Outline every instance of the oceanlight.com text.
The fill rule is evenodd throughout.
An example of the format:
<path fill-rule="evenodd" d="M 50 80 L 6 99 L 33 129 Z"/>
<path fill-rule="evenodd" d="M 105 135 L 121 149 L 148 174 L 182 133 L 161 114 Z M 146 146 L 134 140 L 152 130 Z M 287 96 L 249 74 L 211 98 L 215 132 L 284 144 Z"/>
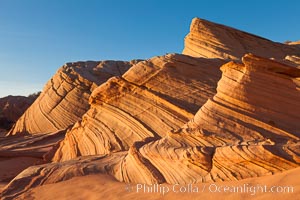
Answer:
<path fill-rule="evenodd" d="M 213 193 L 245 193 L 251 195 L 255 195 L 261 193 L 294 193 L 294 187 L 289 185 L 282 186 L 276 185 L 271 186 L 262 184 L 249 184 L 245 183 L 240 185 L 227 185 L 215 183 L 211 183 L 209 184 L 201 184 L 203 185 L 189 184 L 184 185 L 176 184 L 171 185 L 163 184 L 127 184 L 125 188 L 126 192 L 145 193 L 158 193 L 162 195 L 169 193 L 202 193 L 206 192 Z"/>

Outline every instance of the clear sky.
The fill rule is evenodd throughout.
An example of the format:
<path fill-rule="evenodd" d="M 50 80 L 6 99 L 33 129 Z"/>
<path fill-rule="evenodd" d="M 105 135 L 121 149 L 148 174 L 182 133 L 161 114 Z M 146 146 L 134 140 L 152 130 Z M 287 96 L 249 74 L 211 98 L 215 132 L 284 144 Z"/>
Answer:
<path fill-rule="evenodd" d="M 231 1 L 197 0 L 193 1 L 185 0 L 47 0 L 0 0 L 0 97 L 10 94 L 15 95 L 25 95 L 41 90 L 43 86 L 57 70 L 61 66 L 66 62 L 83 60 L 128 60 L 138 58 L 149 58 L 153 56 L 173 52 L 180 53 L 183 48 L 183 39 L 188 32 L 191 19 L 197 17 L 220 23 L 262 36 L 275 41 L 283 42 L 287 40 L 300 40 L 300 0 L 265 0 L 250 0 Z"/>

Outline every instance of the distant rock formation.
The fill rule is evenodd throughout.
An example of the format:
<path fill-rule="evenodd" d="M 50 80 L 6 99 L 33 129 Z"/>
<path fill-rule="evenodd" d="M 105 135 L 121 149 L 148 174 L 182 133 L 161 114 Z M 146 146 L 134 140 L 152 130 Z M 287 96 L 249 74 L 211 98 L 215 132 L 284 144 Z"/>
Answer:
<path fill-rule="evenodd" d="M 264 38 L 251 34 L 226 26 L 208 21 L 203 19 L 195 18 L 192 21 L 190 28 L 190 32 L 185 38 L 185 46 L 182 54 L 198 57 L 211 58 L 217 58 L 233 60 L 237 60 L 241 59 L 244 54 L 250 53 L 267 58 L 273 58 L 281 60 L 290 55 L 300 56 L 300 51 L 299 46 L 293 45 L 289 45 L 281 43 L 274 42 Z"/>
<path fill-rule="evenodd" d="M 37 94 L 34 94 L 27 97 L 23 96 L 9 96 L 1 98 L 0 99 L 0 128 L 9 130 L 12 126 L 18 119 L 34 101 L 38 96 L 38 92 Z"/>
<path fill-rule="evenodd" d="M 94 90 L 91 95 L 90 100 L 91 107 L 79 122 L 67 133 L 65 138 L 57 152 L 54 158 L 55 161 L 61 161 L 71 159 L 80 156 L 103 154 L 107 154 L 111 152 L 128 150 L 131 145 L 136 141 L 140 141 L 146 138 L 155 138 L 163 136 L 170 130 L 175 130 L 179 128 L 188 121 L 205 102 L 214 95 L 217 82 L 221 75 L 219 68 L 224 61 L 217 59 L 204 59 L 176 54 L 168 54 L 168 55 L 156 57 L 150 59 L 136 64 L 121 77 L 116 77 L 112 78 Z"/>
<path fill-rule="evenodd" d="M 39 97 L 21 117 L 16 123 L 14 127 L 10 130 L 9 135 L 22 134 L 50 133 L 66 128 L 74 123 L 81 118 L 81 116 L 89 109 L 88 99 L 93 89 L 106 81 L 112 76 L 121 75 L 131 67 L 131 65 L 139 61 L 124 62 L 122 61 L 105 61 L 97 62 L 89 61 L 87 62 L 80 62 L 68 63 L 61 67 L 53 77 L 48 81 Z"/>

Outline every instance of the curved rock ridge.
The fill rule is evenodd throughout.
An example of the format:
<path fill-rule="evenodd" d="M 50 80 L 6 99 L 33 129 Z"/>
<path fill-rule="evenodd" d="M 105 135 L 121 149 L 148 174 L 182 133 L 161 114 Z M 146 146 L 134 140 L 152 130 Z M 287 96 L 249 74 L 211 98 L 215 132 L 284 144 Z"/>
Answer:
<path fill-rule="evenodd" d="M 256 55 L 268 58 L 284 59 L 287 55 L 291 55 L 300 56 L 300 49 L 298 45 L 291 45 L 280 43 L 274 42 L 264 38 L 248 33 L 226 26 L 219 24 L 214 23 L 203 19 L 195 18 L 192 21 L 190 28 L 190 32 L 185 38 L 185 46 L 182 54 L 198 57 L 213 58 L 217 58 L 237 60 L 241 59 L 241 57 L 247 53 L 252 53 Z"/>
<path fill-rule="evenodd" d="M 140 62 L 132 67 L 121 77 L 113 77 L 93 91 L 90 98 L 91 107 L 82 118 L 80 122 L 76 123 L 71 130 L 67 132 L 66 136 L 56 154 L 53 161 L 59 161 L 68 160 L 78 156 L 84 155 L 107 154 L 111 152 L 128 150 L 133 143 L 149 137 L 154 137 L 158 138 L 165 135 L 168 130 L 176 130 L 189 121 L 201 106 L 210 98 L 214 95 L 217 82 L 221 75 L 219 68 L 224 61 L 216 59 L 207 59 L 197 58 L 176 54 L 167 54 L 169 55 L 155 57 L 146 61 Z"/>
<path fill-rule="evenodd" d="M 221 79 L 218 83 L 217 94 L 203 105 L 192 120 L 177 131 L 170 132 L 162 139 L 140 145 L 135 152 L 141 160 L 147 160 L 151 167 L 158 171 L 163 179 L 156 179 L 154 182 L 158 183 L 162 180 L 168 183 L 178 183 L 183 184 L 201 182 L 235 180 L 266 175 L 300 166 L 300 127 L 299 123 L 300 101 L 300 94 L 291 78 L 300 77 L 300 70 L 277 62 L 248 54 L 243 57 L 243 64 L 230 62 L 220 67 L 223 73 Z M 123 169 L 125 176 L 116 176 L 119 181 L 142 182 L 141 177 L 134 177 L 130 175 L 140 173 L 128 163 L 132 157 L 132 150 L 129 153 L 125 158 L 127 165 Z M 153 182 L 153 178 L 145 174 L 141 175 L 148 182 Z"/>
<path fill-rule="evenodd" d="M 111 77 L 117 75 L 121 75 L 130 68 L 133 64 L 139 61 L 124 62 L 122 61 L 102 61 L 98 62 L 90 61 L 86 62 L 80 62 L 68 63 L 61 67 L 52 78 L 48 81 L 39 97 L 37 99 L 20 118 L 7 135 L 11 135 L 28 133 L 30 134 L 54 132 L 58 130 L 65 129 L 76 122 L 89 109 L 88 99 L 93 89 L 107 80 Z"/>
<path fill-rule="evenodd" d="M 249 54 L 242 57 L 243 64 L 230 62 L 221 67 L 223 73 L 222 78 L 218 83 L 217 94 L 204 105 L 195 116 L 193 120 L 187 125 L 187 128 L 200 127 L 210 132 L 214 132 L 219 129 L 218 137 L 235 132 L 239 132 L 237 139 L 241 141 L 264 138 L 268 137 L 274 140 L 280 138 L 299 139 L 300 135 L 300 118 L 299 114 L 300 110 L 300 94 L 292 80 L 300 77 L 300 70 L 271 60 Z M 240 126 L 238 131 L 235 131 L 238 123 Z M 214 122 L 216 126 L 212 126 L 212 122 Z M 252 130 L 251 135 L 249 130 Z M 257 131 L 254 134 L 253 130 Z M 208 121 L 211 123 L 204 123 Z"/>

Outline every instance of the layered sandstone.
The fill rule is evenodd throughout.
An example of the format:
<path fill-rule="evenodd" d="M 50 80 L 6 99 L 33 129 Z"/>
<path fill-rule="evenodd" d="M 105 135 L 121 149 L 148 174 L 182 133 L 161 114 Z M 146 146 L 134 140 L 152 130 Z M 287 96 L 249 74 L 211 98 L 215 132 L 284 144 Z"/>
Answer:
<path fill-rule="evenodd" d="M 268 175 L 298 167 L 300 163 L 300 142 L 299 123 L 300 94 L 292 79 L 300 76 L 300 70 L 296 68 L 287 66 L 278 62 L 248 54 L 242 58 L 244 64 L 229 62 L 221 67 L 222 77 L 218 84 L 217 93 L 205 103 L 191 120 L 179 129 L 170 132 L 161 138 L 149 138 L 133 143 L 128 151 L 115 152 L 105 155 L 81 157 L 70 160 L 60 157 L 68 161 L 32 167 L 24 171 L 13 180 L 4 190 L 3 195 L 7 197 L 14 197 L 37 185 L 54 183 L 69 179 L 75 176 L 80 176 L 97 173 L 108 173 L 120 181 L 138 183 L 177 183 L 182 184 L 204 182 L 234 180 Z M 103 104 L 103 89 L 100 96 L 93 100 L 99 104 Z M 109 87 L 112 93 L 123 91 L 119 89 L 113 89 Z M 115 98 L 121 98 L 121 94 Z M 18 186 L 18 191 L 14 190 Z"/>
<path fill-rule="evenodd" d="M 23 133 L 35 134 L 40 133 L 49 133 L 64 129 L 71 125 L 81 118 L 81 116 L 89 109 L 88 99 L 94 88 L 108 80 L 111 76 L 121 75 L 130 68 L 131 65 L 138 61 L 127 62 L 117 61 L 107 61 L 97 62 L 89 61 L 87 62 L 80 62 L 68 63 L 61 67 L 53 77 L 48 81 L 39 97 L 38 98 L 21 117 L 16 123 L 9 133 L 9 135 L 13 135 Z"/>
<path fill-rule="evenodd" d="M 156 57 L 136 64 L 121 77 L 115 77 L 110 79 L 105 83 L 94 90 L 90 98 L 90 102 L 91 106 L 87 113 L 83 115 L 82 120 L 76 123 L 72 129 L 67 133 L 65 138 L 57 152 L 54 161 L 61 161 L 71 159 L 83 155 L 107 154 L 111 152 L 128 150 L 131 145 L 136 141 L 140 141 L 146 138 L 158 138 L 165 135 L 170 130 L 175 130 L 179 128 L 194 116 L 197 110 L 204 104 L 206 100 L 214 95 L 217 81 L 220 77 L 219 66 L 224 62 L 217 59 L 208 59 L 194 58 L 177 54 L 168 54 L 168 55 Z"/>
<path fill-rule="evenodd" d="M 122 63 L 123 69 L 115 62 L 82 62 L 69 64 L 60 69 L 47 85 L 39 98 L 18 121 L 11 134 L 32 133 L 34 135 L 7 137 L 1 144 L 0 156 L 19 156 L 26 157 L 30 152 L 36 158 L 45 162 L 54 155 L 53 163 L 29 167 L 13 179 L 6 187 L 0 196 L 4 199 L 14 199 L 38 186 L 65 181 L 74 177 L 102 173 L 108 174 L 121 182 L 154 184 L 158 183 L 181 184 L 205 182 L 237 180 L 274 174 L 300 166 L 300 129 L 299 125 L 300 101 L 300 74 L 299 63 L 300 53 L 298 43 L 285 44 L 277 43 L 238 30 L 199 19 L 194 19 L 189 34 L 186 38 L 184 53 L 189 55 L 171 54 L 156 57 L 137 63 Z M 54 132 L 70 126 L 62 142 L 58 145 L 65 131 Z M 245 54 L 249 52 L 259 55 Z M 46 134 L 36 134 L 42 131 Z"/>
<path fill-rule="evenodd" d="M 294 56 L 300 56 L 300 50 L 299 45 L 293 43 L 289 44 L 277 43 L 261 37 L 248 33 L 226 26 L 208 21 L 203 19 L 195 18 L 192 21 L 189 34 L 185 38 L 185 46 L 183 52 L 183 54 L 189 55 L 197 57 L 212 58 L 220 58 L 224 59 L 237 60 L 241 59 L 244 54 L 248 53 L 252 53 L 256 55 L 268 58 L 284 59 L 287 55 Z"/>
<path fill-rule="evenodd" d="M 299 123 L 300 103 L 300 94 L 292 80 L 296 77 L 300 77 L 300 70 L 296 68 L 287 66 L 277 62 L 251 55 L 245 55 L 242 64 L 230 62 L 222 67 L 222 78 L 218 83 L 217 94 L 206 102 L 197 113 L 193 119 L 177 131 L 171 132 L 163 139 L 148 143 L 139 148 L 137 152 L 144 159 L 151 163 L 154 168 L 159 171 L 167 183 L 182 183 L 233 180 L 266 175 L 297 167 L 300 163 L 300 151 L 299 147 L 300 129 Z M 119 180 L 127 181 L 126 177 L 117 176 Z M 125 170 L 135 170 L 129 167 Z M 133 181 L 140 182 L 138 178 Z M 145 180 L 146 175 L 142 175 Z"/>

